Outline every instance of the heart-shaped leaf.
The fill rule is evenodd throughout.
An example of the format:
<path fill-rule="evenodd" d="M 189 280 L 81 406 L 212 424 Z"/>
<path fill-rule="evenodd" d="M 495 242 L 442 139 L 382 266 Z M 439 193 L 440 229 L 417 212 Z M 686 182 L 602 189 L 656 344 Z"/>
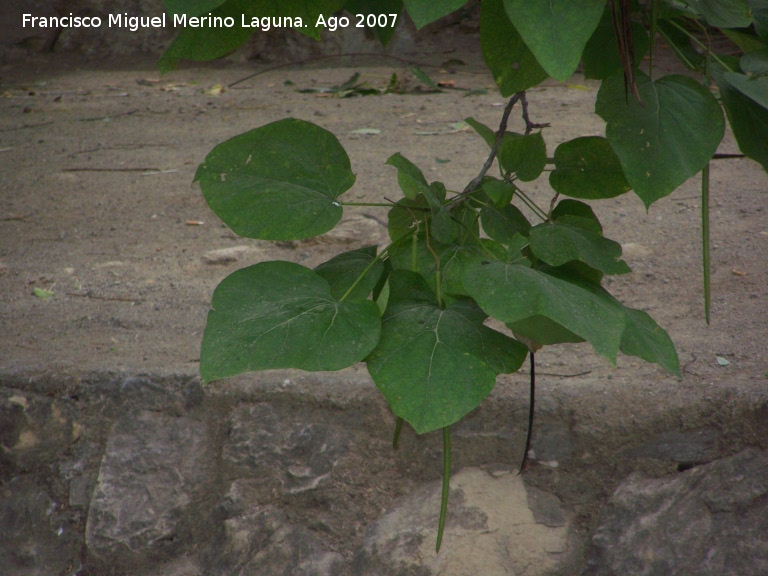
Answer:
<path fill-rule="evenodd" d="M 294 263 L 279 261 L 269 261 L 238 270 L 223 280 L 215 290 L 202 342 L 200 365 L 202 378 L 207 382 L 250 371 L 283 368 L 296 368 L 310 371 L 337 370 L 351 365 L 365 358 L 377 344 L 380 331 L 380 319 L 377 305 L 370 300 L 340 301 L 332 295 L 329 283 L 314 271 Z"/>
<path fill-rule="evenodd" d="M 399 153 L 395 153 L 386 160 L 385 164 L 395 167 L 397 170 L 397 177 L 398 183 L 406 198 L 413 200 L 421 193 L 427 195 L 429 191 L 429 186 L 423 174 L 419 168 L 409 160 Z"/>
<path fill-rule="evenodd" d="M 522 182 L 529 182 L 539 177 L 546 164 L 546 146 L 541 133 L 537 133 L 526 135 L 518 134 L 509 132 L 505 134 L 498 155 L 499 161 L 504 171 L 514 173 Z"/>
<path fill-rule="evenodd" d="M 700 171 L 711 159 L 723 137 L 724 131 L 723 113 L 717 101 L 705 87 L 691 78 L 672 74 L 653 81 L 641 73 L 637 74 L 637 83 L 642 105 L 634 98 L 627 98 L 622 76 L 614 76 L 604 81 L 597 96 L 596 111 L 607 123 L 606 132 L 607 139 L 621 161 L 627 180 L 646 206 L 667 195 L 689 178 Z"/>
<path fill-rule="evenodd" d="M 620 344 L 625 322 L 623 311 L 612 298 L 591 292 L 574 283 L 514 262 L 487 261 L 475 262 L 468 266 L 463 278 L 464 287 L 486 313 L 509 324 L 535 316 L 544 316 L 576 335 L 590 342 L 596 351 L 614 363 Z"/>
<path fill-rule="evenodd" d="M 621 259 L 622 251 L 620 244 L 595 233 L 578 227 L 560 223 L 544 223 L 533 227 L 530 231 L 529 236 L 530 247 L 533 253 L 544 262 L 552 266 L 560 266 L 572 261 L 580 261 L 606 274 L 623 274 L 631 271 L 628 265 Z"/>
<path fill-rule="evenodd" d="M 195 180 L 199 181 L 206 200 L 214 212 L 236 233 L 245 237 L 273 240 L 288 240 L 308 238 L 330 231 L 341 219 L 342 209 L 336 198 L 353 185 L 355 177 L 351 170 L 349 157 L 334 135 L 319 126 L 298 119 L 284 119 L 247 132 L 216 146 L 197 170 Z"/>
<path fill-rule="evenodd" d="M 625 354 L 639 357 L 646 361 L 655 363 L 675 375 L 679 376 L 679 361 L 674 345 L 666 332 L 646 313 L 640 310 L 624 307 L 626 326 L 622 337 L 620 350 Z"/>
<path fill-rule="evenodd" d="M 418 29 L 438 19 L 448 15 L 462 7 L 468 0 L 431 0 L 427 1 L 419 0 L 402 0 L 413 22 Z"/>
<path fill-rule="evenodd" d="M 556 80 L 564 81 L 576 70 L 585 46 L 600 21 L 605 5 L 604 0 L 504 0 L 504 7 L 510 20 L 545 71 Z"/>
<path fill-rule="evenodd" d="M 480 7 L 480 15 L 481 43 L 484 60 L 491 71 L 503 97 L 508 97 L 517 92 L 525 90 L 542 82 L 548 76 L 511 22 L 504 9 L 503 0 L 483 0 Z"/>
<path fill-rule="evenodd" d="M 620 161 L 605 138 L 594 136 L 577 138 L 560 144 L 554 152 L 555 170 L 550 173 L 549 182 L 553 189 L 559 193 L 570 197 L 586 199 L 598 199 L 611 198 L 622 194 L 631 189 L 625 177 Z"/>
<path fill-rule="evenodd" d="M 334 257 L 330 260 L 316 267 L 315 271 L 328 282 L 334 298 L 340 299 L 346 295 L 346 300 L 367 299 L 371 292 L 378 283 L 384 270 L 384 264 L 377 257 L 377 246 L 371 246 L 345 252 Z"/>
<path fill-rule="evenodd" d="M 410 423 L 418 433 L 424 433 L 453 424 L 479 405 L 494 387 L 497 374 L 517 371 L 525 358 L 527 350 L 518 342 L 483 325 L 486 316 L 473 302 L 466 300 L 458 301 L 444 309 L 439 307 L 424 279 L 419 274 L 398 269 L 390 277 L 390 301 L 382 320 L 382 332 L 379 344 L 366 360 L 370 374 L 396 414 Z"/>

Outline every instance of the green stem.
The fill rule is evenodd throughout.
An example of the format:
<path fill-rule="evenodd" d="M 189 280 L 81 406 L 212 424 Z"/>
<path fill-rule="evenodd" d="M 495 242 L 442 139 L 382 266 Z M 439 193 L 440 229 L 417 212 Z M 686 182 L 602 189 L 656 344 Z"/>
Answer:
<path fill-rule="evenodd" d="M 709 222 L 709 195 L 710 173 L 710 165 L 709 163 L 702 169 L 702 187 L 701 191 L 702 197 L 702 248 L 703 270 L 704 298 L 705 315 L 706 323 L 710 325 L 710 306 L 711 300 L 710 285 L 711 273 L 710 260 L 710 245 Z"/>
<path fill-rule="evenodd" d="M 706 53 L 710 53 L 715 60 L 728 71 L 733 71 L 730 67 L 715 54 L 711 53 L 709 47 L 703 43 L 691 33 L 672 19 L 671 18 L 668 22 L 682 32 L 702 48 Z"/>
<path fill-rule="evenodd" d="M 524 471 L 526 466 L 532 439 L 532 433 L 535 414 L 535 356 L 533 351 L 530 351 L 530 389 L 529 410 L 528 427 L 523 455 L 518 474 L 522 474 Z"/>
<path fill-rule="evenodd" d="M 450 426 L 443 427 L 443 478 L 442 487 L 441 504 L 436 545 L 436 552 L 439 552 L 441 546 L 444 530 L 447 512 L 450 483 L 450 471 L 451 467 L 450 448 Z"/>
<path fill-rule="evenodd" d="M 540 218 L 544 221 L 548 220 L 547 219 L 547 213 L 540 208 L 527 194 L 518 187 L 516 187 L 515 195 L 518 195 L 526 206 L 530 209 Z"/>
<path fill-rule="evenodd" d="M 398 444 L 399 438 L 401 433 L 404 421 L 402 417 L 397 417 L 396 425 L 392 443 L 393 445 L 393 449 L 398 449 Z"/>

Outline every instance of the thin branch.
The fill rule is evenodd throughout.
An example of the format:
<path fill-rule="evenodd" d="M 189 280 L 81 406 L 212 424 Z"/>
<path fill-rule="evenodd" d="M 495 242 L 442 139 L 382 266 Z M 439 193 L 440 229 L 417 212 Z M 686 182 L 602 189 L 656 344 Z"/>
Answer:
<path fill-rule="evenodd" d="M 550 127 L 550 123 L 535 123 L 531 122 L 528 111 L 528 106 L 527 97 L 525 92 L 521 92 L 520 100 L 522 111 L 522 117 L 525 123 L 525 136 L 529 135 L 535 129 L 540 129 Z"/>
<path fill-rule="evenodd" d="M 496 135 L 496 139 L 486 160 L 478 175 L 467 185 L 463 191 L 446 204 L 446 209 L 450 210 L 455 206 L 462 202 L 473 192 L 477 189 L 493 163 L 502 144 L 504 136 L 506 132 L 509 117 L 514 106 L 521 98 L 524 98 L 525 92 L 518 92 L 511 97 L 504 110 Z"/>

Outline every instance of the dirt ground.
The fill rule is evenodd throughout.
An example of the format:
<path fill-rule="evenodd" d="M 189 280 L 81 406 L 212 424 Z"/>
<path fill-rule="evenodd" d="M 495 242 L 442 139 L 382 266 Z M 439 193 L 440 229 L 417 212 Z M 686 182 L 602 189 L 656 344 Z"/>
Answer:
<path fill-rule="evenodd" d="M 312 121 L 335 133 L 350 154 L 358 182 L 346 196 L 348 201 L 379 201 L 399 195 L 393 169 L 382 163 L 398 150 L 421 167 L 427 175 L 459 191 L 479 169 L 487 152 L 484 143 L 461 121 L 469 115 L 495 127 L 503 102 L 471 41 L 463 49 L 425 49 L 414 57 L 435 80 L 486 93 L 471 96 L 463 89 L 425 95 L 403 62 L 381 58 L 342 58 L 279 68 L 227 87 L 260 69 L 230 62 L 186 68 L 160 78 L 151 61 L 80 66 L 73 59 L 37 57 L 4 65 L 0 83 L 0 293 L 1 300 L 0 367 L 4 372 L 75 372 L 118 370 L 194 374 L 206 312 L 214 286 L 233 269 L 268 259 L 286 259 L 313 266 L 345 248 L 385 240 L 385 209 L 349 208 L 342 229 L 313 241 L 279 244 L 237 238 L 209 211 L 193 178 L 197 166 L 214 145 L 245 130 L 288 116 Z M 767 182 L 759 166 L 747 160 L 715 161 L 712 171 L 712 325 L 704 324 L 700 267 L 700 200 L 697 177 L 647 211 L 633 194 L 595 204 L 608 236 L 622 242 L 632 274 L 614 279 L 608 287 L 626 304 L 648 310 L 670 333 L 678 348 L 686 379 L 711 385 L 723 381 L 765 385 L 768 366 L 768 275 Z M 534 120 L 553 124 L 545 133 L 550 155 L 559 142 L 579 135 L 600 134 L 603 126 L 592 110 L 598 84 L 576 76 L 567 83 L 548 82 L 528 93 Z M 617 371 L 579 346 L 576 354 L 553 350 L 540 355 L 543 362 L 567 365 L 570 372 L 597 371 L 619 378 L 666 378 L 654 368 L 623 358 Z M 351 98 L 297 91 L 338 85 L 357 72 L 372 86 L 385 87 L 393 73 L 406 82 L 403 93 Z M 213 265 L 204 258 L 209 251 L 240 246 L 236 261 Z M 528 190 L 544 205 L 551 195 L 544 177 Z M 54 293 L 50 300 L 34 295 L 35 288 Z M 720 151 L 736 152 L 733 142 L 727 138 Z M 381 131 L 376 134 L 355 134 L 366 127 Z M 731 363 L 720 367 L 717 355 Z"/>

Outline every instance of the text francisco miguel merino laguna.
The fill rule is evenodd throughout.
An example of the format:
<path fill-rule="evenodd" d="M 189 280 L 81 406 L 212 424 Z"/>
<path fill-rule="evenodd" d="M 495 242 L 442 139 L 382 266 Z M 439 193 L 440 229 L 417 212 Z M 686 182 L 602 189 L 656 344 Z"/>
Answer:
<path fill-rule="evenodd" d="M 230 16 L 225 17 L 208 15 L 191 17 L 185 14 L 174 14 L 172 20 L 164 13 L 159 16 L 131 16 L 126 13 L 111 14 L 106 18 L 95 16 L 74 16 L 71 12 L 69 15 L 44 17 L 22 14 L 22 26 L 34 28 L 99 28 L 104 24 L 111 28 L 126 28 L 133 32 L 141 28 L 165 28 L 170 21 L 173 27 L 208 28 L 233 28 L 237 24 L 236 19 Z M 239 23 L 242 28 L 257 28 L 267 32 L 270 28 L 287 27 L 301 28 L 305 26 L 301 17 L 253 17 L 242 14 Z"/>

